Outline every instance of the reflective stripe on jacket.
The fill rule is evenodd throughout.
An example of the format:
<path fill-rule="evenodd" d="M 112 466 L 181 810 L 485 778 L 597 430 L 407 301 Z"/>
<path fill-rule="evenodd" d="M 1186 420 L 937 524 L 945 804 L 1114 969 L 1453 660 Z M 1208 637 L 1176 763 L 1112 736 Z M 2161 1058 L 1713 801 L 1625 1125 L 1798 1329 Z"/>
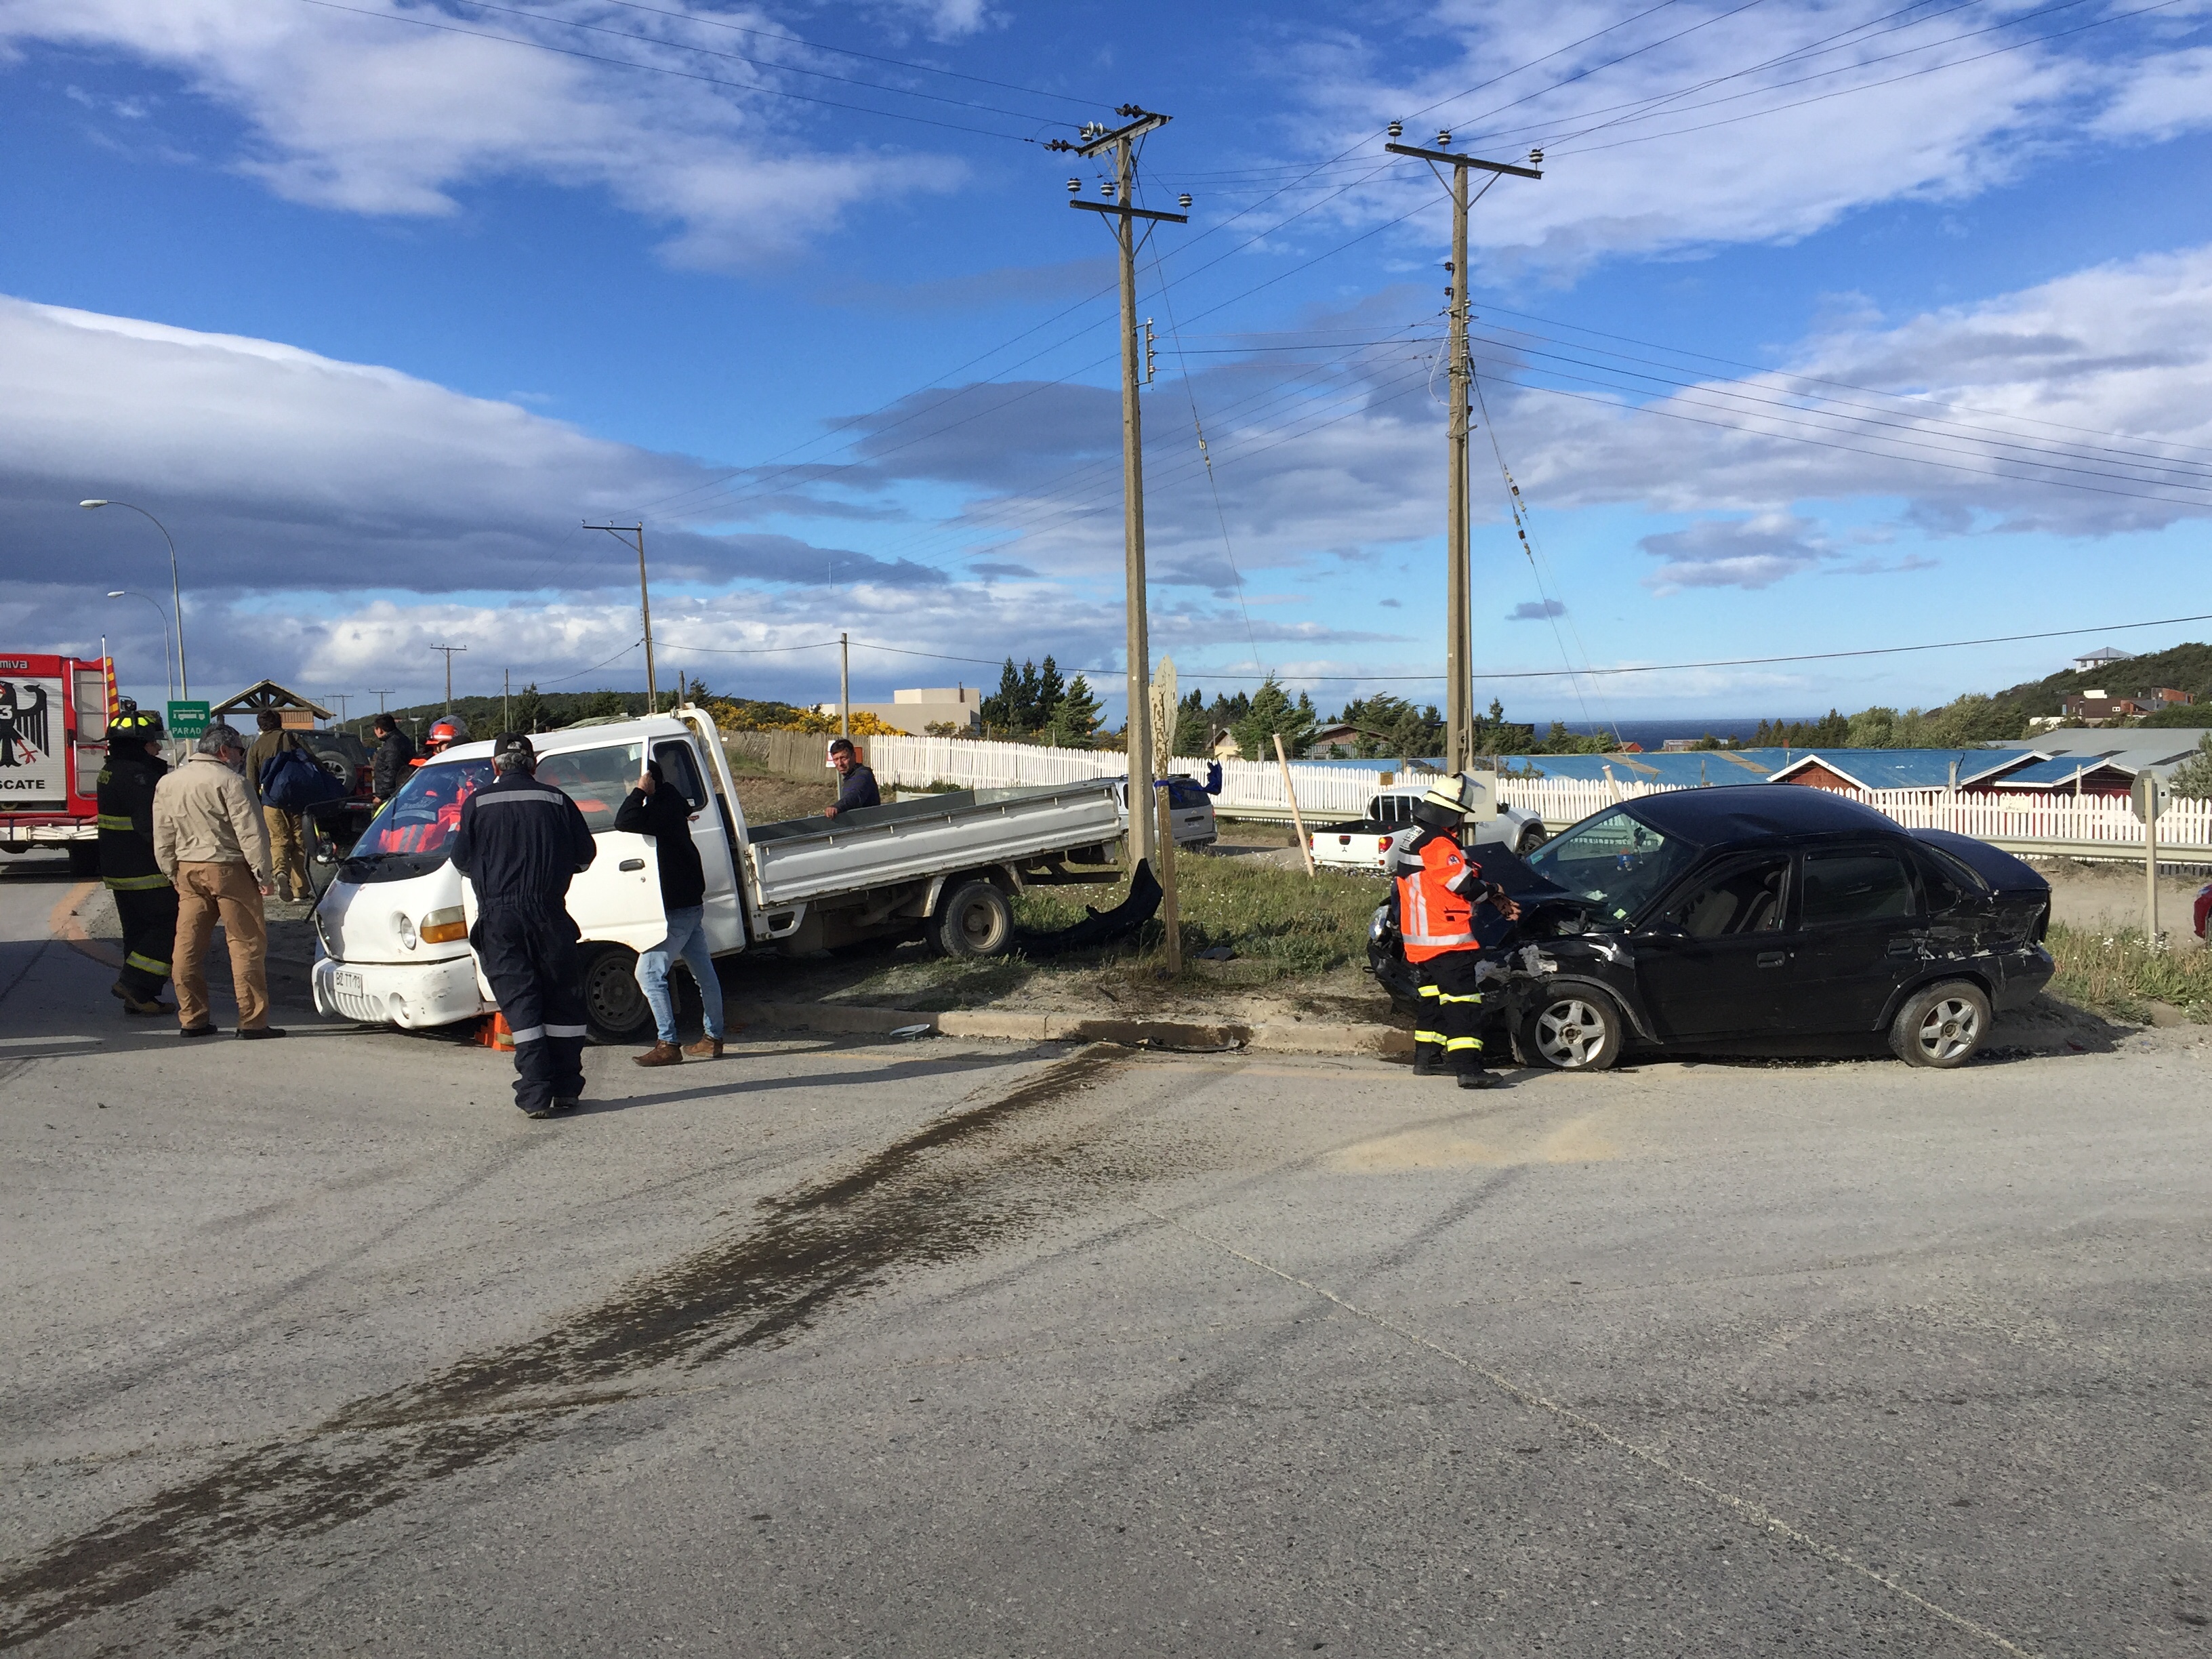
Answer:
<path fill-rule="evenodd" d="M 1449 951 L 1480 949 L 1473 929 L 1473 904 L 1463 894 L 1479 878 L 1479 868 L 1468 863 L 1455 836 L 1446 830 L 1426 832 L 1400 861 L 1400 920 L 1404 952 L 1409 962 L 1420 963 Z"/>

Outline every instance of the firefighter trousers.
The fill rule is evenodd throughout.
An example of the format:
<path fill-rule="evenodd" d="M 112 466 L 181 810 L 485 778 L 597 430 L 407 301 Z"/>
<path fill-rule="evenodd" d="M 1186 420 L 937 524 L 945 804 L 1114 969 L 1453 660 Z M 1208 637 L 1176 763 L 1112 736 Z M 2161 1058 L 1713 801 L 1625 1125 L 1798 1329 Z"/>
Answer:
<path fill-rule="evenodd" d="M 585 1086 L 580 1055 L 586 1033 L 577 926 L 565 910 L 538 911 L 493 903 L 483 908 L 470 938 L 495 1000 L 514 1034 L 516 1106 L 526 1112 L 547 1110 L 559 1101 L 580 1098 Z"/>
<path fill-rule="evenodd" d="M 1448 951 L 1416 964 L 1422 1008 L 1416 1030 L 1416 1060 L 1439 1070 L 1471 1071 L 1484 1066 L 1484 998 L 1474 977 L 1480 951 L 1473 949 Z"/>
<path fill-rule="evenodd" d="M 125 960 L 117 983 L 128 997 L 137 1002 L 155 1002 L 171 974 L 179 903 L 175 889 L 165 882 L 155 888 L 111 890 L 121 926 Z"/>

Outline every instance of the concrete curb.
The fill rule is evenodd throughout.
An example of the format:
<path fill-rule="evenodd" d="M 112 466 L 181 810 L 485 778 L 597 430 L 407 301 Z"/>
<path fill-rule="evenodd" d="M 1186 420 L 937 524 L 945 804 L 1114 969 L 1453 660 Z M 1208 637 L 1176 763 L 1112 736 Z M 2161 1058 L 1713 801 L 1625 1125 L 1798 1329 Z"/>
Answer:
<path fill-rule="evenodd" d="M 752 1003 L 730 1005 L 727 1015 L 733 1023 L 769 1029 L 876 1035 L 920 1024 L 941 1036 L 978 1039 L 1030 1042 L 1106 1042 L 1174 1051 L 1304 1054 L 1409 1059 L 1413 1050 L 1412 1033 L 1395 1027 L 1294 1023 L 1255 1025 L 1092 1018 L 1063 1012 L 1020 1013 L 988 1011 L 933 1012 L 829 1004 Z"/>

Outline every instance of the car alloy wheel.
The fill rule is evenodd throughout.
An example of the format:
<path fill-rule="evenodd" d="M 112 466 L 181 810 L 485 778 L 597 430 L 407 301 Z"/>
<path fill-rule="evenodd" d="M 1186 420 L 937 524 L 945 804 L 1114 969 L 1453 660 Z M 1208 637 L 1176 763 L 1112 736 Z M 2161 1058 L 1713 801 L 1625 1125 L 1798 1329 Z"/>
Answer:
<path fill-rule="evenodd" d="M 1541 1006 L 1529 1026 L 1531 1043 L 1543 1064 L 1561 1070 L 1607 1069 L 1619 1055 L 1618 1017 L 1593 997 L 1577 994 L 1556 996 Z"/>
<path fill-rule="evenodd" d="M 1941 1066 L 1954 1063 L 1971 1053 L 1978 1044 L 1981 1028 L 1978 1011 L 1964 998 L 1954 996 L 1942 999 L 1927 1010 L 1914 1039 L 1931 1065 Z"/>

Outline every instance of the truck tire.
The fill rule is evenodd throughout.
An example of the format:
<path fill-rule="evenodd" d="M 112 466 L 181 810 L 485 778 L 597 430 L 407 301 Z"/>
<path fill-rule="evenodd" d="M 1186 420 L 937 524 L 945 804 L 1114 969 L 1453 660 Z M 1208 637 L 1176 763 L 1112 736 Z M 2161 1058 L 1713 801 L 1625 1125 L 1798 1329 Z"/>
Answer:
<path fill-rule="evenodd" d="M 652 1023 L 652 1009 L 635 978 L 636 953 L 627 947 L 611 944 L 588 947 L 583 956 L 582 996 L 590 1040 L 602 1045 L 617 1045 L 635 1040 Z"/>
<path fill-rule="evenodd" d="M 101 870 L 97 841 L 70 841 L 67 845 L 70 873 L 73 876 L 88 878 L 97 877 Z"/>
<path fill-rule="evenodd" d="M 1626 1036 L 1626 1021 L 1616 1006 L 1605 994 L 1577 984 L 1544 988 L 1530 1003 L 1517 1035 L 1517 1049 L 1527 1063 L 1564 1071 L 1599 1071 L 1611 1068 L 1620 1058 Z"/>
<path fill-rule="evenodd" d="M 1892 1024 L 1888 1041 L 1893 1052 L 1907 1064 L 1944 1069 L 1955 1068 L 1968 1062 L 1986 1038 L 1991 1024 L 1991 1011 L 1986 995 L 1971 981 L 1954 980 L 1926 987 L 1908 998 Z"/>
<path fill-rule="evenodd" d="M 930 924 L 930 944 L 938 953 L 947 957 L 982 957 L 1003 955 L 1011 945 L 1014 930 L 1011 906 L 1005 894 L 988 880 L 971 879 L 951 887 L 942 897 Z"/>

